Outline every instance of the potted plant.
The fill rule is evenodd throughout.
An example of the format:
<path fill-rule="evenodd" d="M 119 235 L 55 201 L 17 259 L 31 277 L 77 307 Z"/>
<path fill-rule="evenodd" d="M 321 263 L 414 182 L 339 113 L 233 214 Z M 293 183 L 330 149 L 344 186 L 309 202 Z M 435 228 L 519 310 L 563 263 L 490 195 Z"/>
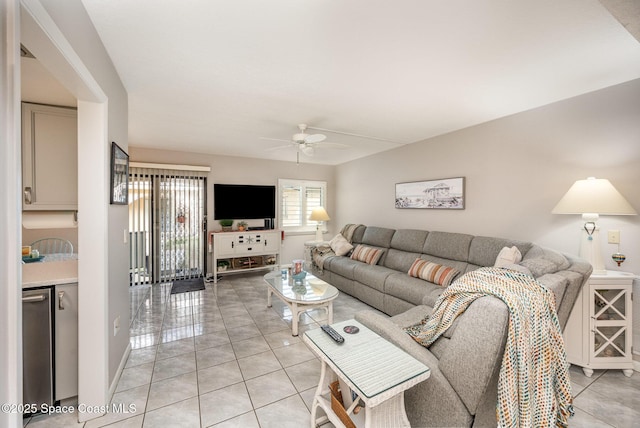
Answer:
<path fill-rule="evenodd" d="M 219 224 L 221 225 L 223 231 L 231 231 L 233 226 L 234 220 L 222 219 L 224 220 L 219 220 Z"/>
<path fill-rule="evenodd" d="M 229 268 L 230 264 L 229 260 L 223 259 L 222 260 L 218 260 L 217 265 L 217 270 L 220 271 L 225 271 Z"/>
<path fill-rule="evenodd" d="M 238 229 L 239 231 L 243 231 L 248 228 L 248 223 L 245 221 L 241 221 L 237 223 Z"/>

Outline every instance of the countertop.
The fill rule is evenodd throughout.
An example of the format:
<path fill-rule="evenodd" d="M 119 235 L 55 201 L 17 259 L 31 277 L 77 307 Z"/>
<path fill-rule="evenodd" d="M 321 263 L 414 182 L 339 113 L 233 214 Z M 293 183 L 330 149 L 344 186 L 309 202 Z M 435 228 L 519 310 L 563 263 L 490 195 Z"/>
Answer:
<path fill-rule="evenodd" d="M 78 264 L 77 255 L 68 256 L 53 255 L 49 256 L 45 256 L 44 260 L 40 262 L 22 264 L 22 289 L 54 285 L 74 283 L 78 282 Z"/>

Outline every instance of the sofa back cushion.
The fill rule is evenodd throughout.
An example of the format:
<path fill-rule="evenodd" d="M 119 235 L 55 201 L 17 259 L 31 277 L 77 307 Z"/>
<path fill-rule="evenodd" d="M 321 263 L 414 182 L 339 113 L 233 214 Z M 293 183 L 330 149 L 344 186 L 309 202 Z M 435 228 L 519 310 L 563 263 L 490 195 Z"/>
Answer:
<path fill-rule="evenodd" d="M 395 231 L 394 229 L 385 228 L 373 226 L 368 226 L 364 232 L 362 239 L 360 243 L 372 246 L 384 248 L 389 248 Z M 355 243 L 355 236 L 354 241 Z"/>
<path fill-rule="evenodd" d="M 399 250 L 415 253 L 422 253 L 428 232 L 423 230 L 403 229 L 399 229 L 394 233 L 389 247 Z"/>
<path fill-rule="evenodd" d="M 430 231 L 426 238 L 424 247 L 422 253 L 444 259 L 468 262 L 470 244 L 473 238 L 472 235 L 457 233 Z"/>
<path fill-rule="evenodd" d="M 479 236 L 474 236 L 470 244 L 468 261 L 472 264 L 480 266 L 494 266 L 497 256 L 504 247 L 509 247 L 516 246 L 523 257 L 525 256 L 532 246 L 532 243 L 523 241 L 513 240 L 498 238 Z"/>
<path fill-rule="evenodd" d="M 422 255 L 419 253 L 409 252 L 390 248 L 386 253 L 383 261 L 383 265 L 388 268 L 401 272 L 407 272 L 414 261 Z"/>

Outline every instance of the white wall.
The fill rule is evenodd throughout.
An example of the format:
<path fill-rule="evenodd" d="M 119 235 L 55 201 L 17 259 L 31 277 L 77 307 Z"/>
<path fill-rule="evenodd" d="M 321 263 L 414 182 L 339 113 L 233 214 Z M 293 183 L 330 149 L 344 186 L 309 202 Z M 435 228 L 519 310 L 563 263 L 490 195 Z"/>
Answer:
<path fill-rule="evenodd" d="M 219 230 L 220 226 L 213 218 L 213 183 L 242 184 L 277 185 L 279 178 L 317 180 L 326 181 L 328 190 L 329 198 L 326 209 L 331 217 L 334 210 L 334 196 L 335 192 L 334 177 L 334 167 L 328 166 L 244 158 L 150 149 L 135 147 L 135 142 L 131 142 L 130 151 L 130 161 L 203 166 L 210 166 L 211 170 L 207 177 L 207 212 L 209 230 Z M 314 239 L 315 232 L 309 234 L 295 235 L 287 234 L 283 242 L 281 260 L 283 264 L 288 264 L 292 259 L 303 258 L 304 242 Z M 330 232 L 324 236 L 328 239 L 337 230 L 341 227 L 331 220 L 328 224 Z M 209 259 L 207 268 L 211 268 Z"/>
<path fill-rule="evenodd" d="M 590 176 L 609 179 L 639 213 L 640 205 L 640 79 L 476 126 L 345 164 L 336 168 L 336 224 L 359 223 L 396 228 L 412 228 L 458 232 L 529 240 L 568 253 L 577 254 L 582 223 L 579 215 L 551 215 L 551 210 L 575 181 Z M 462 211 L 444 210 L 411 210 L 394 208 L 395 182 L 466 176 L 466 209 Z M 640 275 L 640 216 L 603 216 L 599 222 L 603 234 L 602 249 L 607 269 L 629 271 Z M 621 230 L 621 251 L 628 257 L 619 269 L 609 257 L 618 247 L 606 243 L 606 231 L 612 229 Z M 634 349 L 640 350 L 640 323 L 636 322 Z M 640 320 L 640 298 L 634 301 L 636 320 Z"/>
<path fill-rule="evenodd" d="M 67 0 L 63 2 L 55 0 L 42 0 L 42 4 L 102 90 L 108 98 L 107 108 L 108 122 L 107 137 L 103 147 L 105 163 L 97 170 L 93 170 L 93 174 L 101 174 L 100 179 L 90 176 L 78 177 L 86 182 L 95 179 L 97 183 L 103 183 L 102 178 L 108 179 L 110 141 L 114 141 L 127 151 L 128 143 L 128 102 L 127 93 L 85 9 L 80 0 Z M 106 211 L 107 224 L 96 223 L 79 212 L 79 227 L 91 228 L 91 234 L 106 232 L 108 265 L 106 273 L 108 280 L 106 294 L 107 320 L 107 329 L 106 334 L 108 358 L 108 381 L 110 385 L 115 378 L 119 366 L 129 343 L 129 336 L 126 328 L 129 318 L 128 267 L 128 245 L 123 242 L 123 230 L 128 229 L 127 206 L 109 205 L 107 197 L 99 202 Z M 121 316 L 121 325 L 125 326 L 115 338 L 111 330 L 114 319 Z M 79 263 L 91 263 L 91 257 L 83 257 Z M 101 172 L 107 174 L 103 178 Z"/>

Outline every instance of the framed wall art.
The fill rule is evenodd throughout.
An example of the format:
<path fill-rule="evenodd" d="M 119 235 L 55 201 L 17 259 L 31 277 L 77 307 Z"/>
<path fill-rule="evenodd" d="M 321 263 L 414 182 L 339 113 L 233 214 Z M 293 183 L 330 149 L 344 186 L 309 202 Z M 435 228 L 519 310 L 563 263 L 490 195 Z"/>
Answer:
<path fill-rule="evenodd" d="M 129 164 L 129 155 L 114 142 L 112 142 L 111 159 L 110 204 L 127 205 L 128 203 L 128 186 Z"/>
<path fill-rule="evenodd" d="M 451 178 L 411 182 L 397 183 L 395 189 L 395 207 L 403 209 L 464 209 L 465 205 L 465 177 L 457 177 Z"/>

